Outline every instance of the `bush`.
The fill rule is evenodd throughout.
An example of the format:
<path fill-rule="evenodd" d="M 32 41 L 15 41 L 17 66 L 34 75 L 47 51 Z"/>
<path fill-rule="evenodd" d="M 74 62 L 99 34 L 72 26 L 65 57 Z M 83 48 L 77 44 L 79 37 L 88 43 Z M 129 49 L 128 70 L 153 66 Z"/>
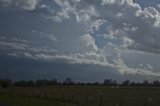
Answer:
<path fill-rule="evenodd" d="M 0 80 L 0 87 L 5 88 L 6 88 L 12 85 L 11 80 Z"/>

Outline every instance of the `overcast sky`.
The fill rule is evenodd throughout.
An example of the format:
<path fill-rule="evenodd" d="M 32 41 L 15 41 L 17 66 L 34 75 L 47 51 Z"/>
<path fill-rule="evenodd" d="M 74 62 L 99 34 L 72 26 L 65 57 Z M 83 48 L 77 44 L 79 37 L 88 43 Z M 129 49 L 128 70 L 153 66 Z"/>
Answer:
<path fill-rule="evenodd" d="M 15 80 L 26 79 L 34 79 L 47 78 L 49 79 L 56 78 L 61 80 L 70 77 L 77 81 L 102 81 L 106 78 L 116 79 L 120 81 L 127 79 L 134 81 L 141 81 L 145 79 L 150 80 L 160 80 L 160 0 L 0 0 L 0 78 L 7 78 Z"/>

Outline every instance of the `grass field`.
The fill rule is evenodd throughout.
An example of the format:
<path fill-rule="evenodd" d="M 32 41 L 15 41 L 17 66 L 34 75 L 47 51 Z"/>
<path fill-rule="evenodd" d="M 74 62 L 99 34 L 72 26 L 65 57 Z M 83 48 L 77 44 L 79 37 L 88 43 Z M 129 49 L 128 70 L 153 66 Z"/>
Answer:
<path fill-rule="evenodd" d="M 63 105 L 68 106 L 77 106 L 79 105 L 75 104 L 63 102 L 52 100 L 45 99 L 35 98 L 21 97 L 16 97 L 16 96 L 14 97 L 6 95 L 0 95 L 0 101 L 4 103 L 6 103 L 10 106 L 65 106 Z"/>
<path fill-rule="evenodd" d="M 142 88 L 144 87 L 138 88 L 127 88 L 129 87 L 123 88 L 102 87 L 13 87 L 15 88 L 10 88 L 3 90 L 3 92 L 0 97 L 0 101 L 4 101 L 11 104 L 15 104 L 12 106 L 160 106 L 160 89 L 158 88 Z"/>

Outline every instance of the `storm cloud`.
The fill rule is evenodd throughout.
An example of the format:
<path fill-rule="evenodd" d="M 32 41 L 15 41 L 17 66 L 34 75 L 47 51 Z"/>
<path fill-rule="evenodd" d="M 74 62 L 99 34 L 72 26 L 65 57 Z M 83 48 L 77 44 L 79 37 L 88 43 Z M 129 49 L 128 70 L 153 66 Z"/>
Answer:
<path fill-rule="evenodd" d="M 152 5 L 148 5 L 144 2 L 129 0 L 54 0 L 1 0 L 0 16 L 0 28 L 2 29 L 0 32 L 0 48 L 1 54 L 9 57 L 13 57 L 22 60 L 19 58 L 26 58 L 36 62 L 46 62 L 50 64 L 55 64 L 56 60 L 63 63 L 56 63 L 62 66 L 68 66 L 71 68 L 76 66 L 79 72 L 87 70 L 86 73 L 94 73 L 95 71 L 101 75 L 105 72 L 106 77 L 116 75 L 117 78 L 132 74 L 134 76 L 139 75 L 143 78 L 142 76 L 156 78 L 160 76 L 159 68 L 160 48 L 159 37 L 160 29 L 160 16 L 159 7 L 153 0 Z M 52 67 L 43 70 L 49 70 L 56 69 L 56 65 Z M 62 74 L 66 68 L 58 70 L 62 70 Z M 86 69 L 85 64 L 90 67 Z M 101 76 L 97 76 L 95 78 L 97 79 Z M 71 76 L 74 77 L 75 74 Z"/>

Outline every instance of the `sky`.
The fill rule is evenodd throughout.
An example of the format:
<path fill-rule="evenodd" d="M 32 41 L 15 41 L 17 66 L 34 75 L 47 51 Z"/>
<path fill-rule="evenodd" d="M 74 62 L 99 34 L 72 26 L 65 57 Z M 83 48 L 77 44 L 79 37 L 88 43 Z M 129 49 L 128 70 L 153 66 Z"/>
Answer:
<path fill-rule="evenodd" d="M 122 81 L 128 79 L 132 81 L 140 81 L 147 80 L 151 81 L 160 79 L 160 24 L 160 0 L 0 0 L 0 78 L 8 78 L 13 80 L 44 79 L 42 78 L 50 79 L 55 78 L 62 80 L 69 77 L 76 81 L 88 82 L 95 81 L 102 81 L 107 78 Z"/>

